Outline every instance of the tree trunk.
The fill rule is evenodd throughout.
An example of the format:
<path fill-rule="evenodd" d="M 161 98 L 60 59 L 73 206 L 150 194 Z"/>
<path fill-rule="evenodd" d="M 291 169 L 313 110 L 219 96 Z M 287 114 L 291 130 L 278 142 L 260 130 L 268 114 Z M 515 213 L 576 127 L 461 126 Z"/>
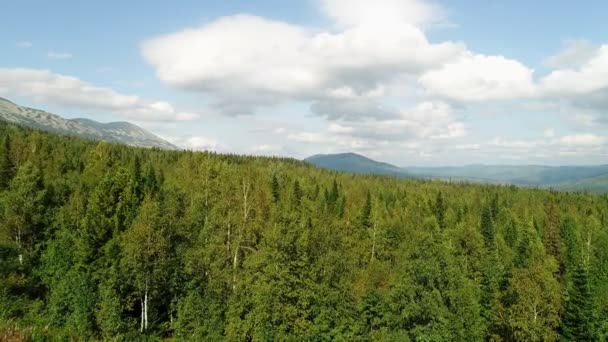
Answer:
<path fill-rule="evenodd" d="M 17 229 L 16 243 L 17 242 L 19 253 L 18 257 L 19 263 L 21 266 L 23 263 L 22 244 L 21 243 L 21 229 L 19 226 Z"/>
<path fill-rule="evenodd" d="M 148 289 L 146 285 L 146 287 L 144 301 L 144 330 L 147 330 L 148 326 Z"/>
<path fill-rule="evenodd" d="M 238 243 L 235 249 L 233 263 L 233 277 L 232 281 L 233 285 L 233 291 L 235 291 L 236 287 L 236 276 L 238 260 L 238 254 L 239 248 Z"/>
<path fill-rule="evenodd" d="M 143 299 L 140 298 L 141 312 L 141 319 L 140 328 L 140 332 L 143 333 L 144 327 L 144 304 Z"/>

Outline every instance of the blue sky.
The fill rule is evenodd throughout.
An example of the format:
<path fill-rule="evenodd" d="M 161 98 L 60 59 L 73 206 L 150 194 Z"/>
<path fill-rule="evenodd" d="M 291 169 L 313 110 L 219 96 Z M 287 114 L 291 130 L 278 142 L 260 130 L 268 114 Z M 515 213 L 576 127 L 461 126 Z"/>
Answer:
<path fill-rule="evenodd" d="M 569 2 L 565 1 L 381 0 L 333 0 L 273 1 L 37 1 L 25 0 L 4 3 L 3 29 L 0 36 L 5 45 L 0 62 L 0 95 L 18 103 L 70 117 L 89 117 L 103 122 L 121 120 L 131 121 L 185 148 L 251 154 L 282 155 L 302 158 L 311 154 L 353 151 L 399 165 L 528 164 L 608 164 L 608 35 L 603 14 L 608 13 L 608 3 L 601 1 Z"/>

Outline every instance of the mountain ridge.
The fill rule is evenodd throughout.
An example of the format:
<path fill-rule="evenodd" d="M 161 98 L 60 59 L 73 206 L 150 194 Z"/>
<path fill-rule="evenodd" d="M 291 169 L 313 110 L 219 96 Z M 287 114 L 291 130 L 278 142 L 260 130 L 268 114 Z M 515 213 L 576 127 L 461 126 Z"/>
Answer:
<path fill-rule="evenodd" d="M 174 150 L 179 148 L 174 145 L 136 125 L 125 121 L 102 123 L 91 119 L 85 118 L 66 119 L 56 114 L 37 109 L 17 105 L 16 103 L 7 99 L 0 97 L 0 120 L 37 129 L 59 134 L 82 137 L 90 140 L 105 141 L 139 147 L 156 148 Z"/>
<path fill-rule="evenodd" d="M 556 166 L 534 165 L 499 165 L 471 164 L 463 166 L 428 167 L 400 167 L 387 163 L 377 161 L 355 153 L 346 153 L 313 155 L 303 160 L 318 167 L 340 171 L 362 174 L 372 174 L 394 176 L 404 178 L 436 179 L 458 181 L 465 181 L 477 183 L 515 185 L 530 187 L 535 186 L 567 191 L 577 191 L 608 192 L 608 165 Z"/>

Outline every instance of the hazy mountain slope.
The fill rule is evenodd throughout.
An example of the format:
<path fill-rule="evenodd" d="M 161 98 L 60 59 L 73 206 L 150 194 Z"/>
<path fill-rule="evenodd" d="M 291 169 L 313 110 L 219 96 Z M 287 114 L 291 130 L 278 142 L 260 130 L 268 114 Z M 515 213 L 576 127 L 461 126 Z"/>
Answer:
<path fill-rule="evenodd" d="M 552 187 L 558 190 L 569 191 L 587 191 L 599 193 L 608 193 L 608 173 L 597 176 L 580 179 L 564 182 L 557 184 Z"/>
<path fill-rule="evenodd" d="M 6 99 L 0 98 L 0 119 L 9 122 L 54 133 L 77 136 L 94 140 L 100 140 L 140 147 L 154 147 L 166 149 L 177 149 L 176 146 L 133 124 L 126 122 L 101 123 L 88 119 L 65 119 L 58 115 L 35 109 L 20 106 Z"/>
<path fill-rule="evenodd" d="M 373 174 L 394 176 L 401 177 L 409 177 L 408 173 L 404 170 L 396 166 L 386 163 L 376 161 L 354 153 L 343 153 L 341 154 L 329 154 L 325 155 L 321 154 L 312 156 L 305 159 L 305 161 L 322 168 L 361 174 Z"/>
<path fill-rule="evenodd" d="M 608 165 L 586 166 L 560 166 L 556 167 L 535 165 L 483 165 L 477 164 L 458 167 L 414 167 L 402 168 L 386 163 L 376 161 L 354 153 L 343 153 L 340 154 L 315 155 L 305 159 L 305 161 L 322 168 L 361 174 L 373 174 L 415 178 L 436 178 L 445 180 L 466 181 L 479 183 L 502 184 L 512 184 L 522 186 L 550 187 L 555 189 L 573 191 L 583 191 L 608 192 Z"/>
<path fill-rule="evenodd" d="M 406 168 L 410 173 L 445 179 L 449 178 L 456 179 L 464 179 L 474 181 L 485 181 L 493 183 L 498 183 L 522 185 L 532 185 L 545 186 L 597 176 L 608 172 L 608 165 L 588 166 L 562 166 L 556 167 L 532 165 L 469 165 L 461 167 L 425 168 Z"/>

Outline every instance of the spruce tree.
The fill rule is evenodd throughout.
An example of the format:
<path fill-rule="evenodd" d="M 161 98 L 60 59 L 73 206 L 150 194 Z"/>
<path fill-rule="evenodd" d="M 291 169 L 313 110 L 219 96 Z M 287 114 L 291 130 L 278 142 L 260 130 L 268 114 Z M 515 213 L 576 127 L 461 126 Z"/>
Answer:
<path fill-rule="evenodd" d="M 563 320 L 563 334 L 566 339 L 572 341 L 593 341 L 597 340 L 596 327 L 594 316 L 592 292 L 590 285 L 588 270 L 579 263 L 575 268 L 573 272 L 570 291 Z"/>
<path fill-rule="evenodd" d="M 6 135 L 0 147 L 0 191 L 8 188 L 10 181 L 13 177 L 14 171 L 14 166 L 13 166 L 10 154 L 10 139 L 8 135 Z"/>
<path fill-rule="evenodd" d="M 445 210 L 446 210 L 444 201 L 443 196 L 441 191 L 439 191 L 436 198 L 435 209 L 436 218 L 440 228 L 443 229 L 445 228 Z"/>
<path fill-rule="evenodd" d="M 361 214 L 360 221 L 362 227 L 367 228 L 371 227 L 371 220 L 372 202 L 371 195 L 369 191 L 368 191 L 366 195 L 366 200 Z"/>
<path fill-rule="evenodd" d="M 484 238 L 485 244 L 487 248 L 494 246 L 494 229 L 492 219 L 491 209 L 487 206 L 483 208 L 481 218 L 481 232 Z"/>
<path fill-rule="evenodd" d="M 556 258 L 557 261 L 561 263 L 561 247 L 560 226 L 559 221 L 557 215 L 557 211 L 555 203 L 551 203 L 547 210 L 547 220 L 544 233 L 544 242 L 545 248 L 548 254 Z"/>
<path fill-rule="evenodd" d="M 280 190 L 278 178 L 277 178 L 276 174 L 273 174 L 271 182 L 271 187 L 273 199 L 274 203 L 278 203 L 278 202 L 280 199 Z"/>
<path fill-rule="evenodd" d="M 293 203 L 295 208 L 297 208 L 300 206 L 301 202 L 302 195 L 302 191 L 298 180 L 296 179 L 294 183 L 293 192 Z"/>

